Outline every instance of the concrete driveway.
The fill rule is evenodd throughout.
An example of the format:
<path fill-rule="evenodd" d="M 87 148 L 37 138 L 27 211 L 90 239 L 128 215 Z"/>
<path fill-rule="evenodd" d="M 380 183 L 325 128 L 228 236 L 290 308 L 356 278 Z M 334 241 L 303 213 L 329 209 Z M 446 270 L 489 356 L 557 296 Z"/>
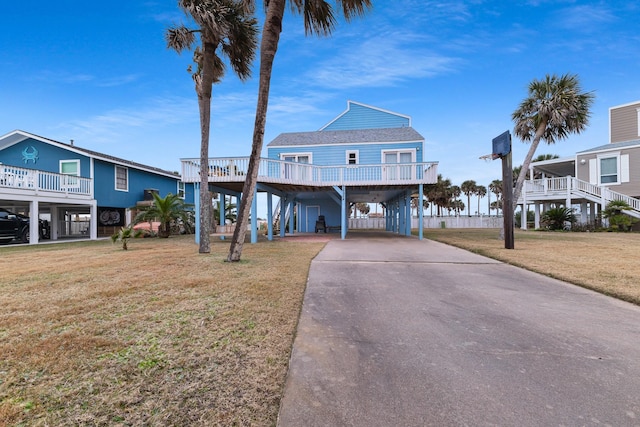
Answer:
<path fill-rule="evenodd" d="M 332 240 L 313 261 L 278 422 L 280 427 L 346 426 L 640 426 L 640 308 L 636 306 L 436 242 L 381 233 L 351 233 L 346 240 Z"/>

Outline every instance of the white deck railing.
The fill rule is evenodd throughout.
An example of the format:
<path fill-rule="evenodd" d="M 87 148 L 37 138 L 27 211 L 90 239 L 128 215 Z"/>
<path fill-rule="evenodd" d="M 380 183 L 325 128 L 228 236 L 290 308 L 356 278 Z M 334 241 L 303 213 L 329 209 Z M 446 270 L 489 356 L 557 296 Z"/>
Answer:
<path fill-rule="evenodd" d="M 437 162 L 404 163 L 399 164 L 353 165 L 329 166 L 322 166 L 262 158 L 260 158 L 258 177 L 259 182 L 319 186 L 348 185 L 428 184 L 437 182 Z M 208 163 L 209 177 L 209 182 L 244 182 L 249 161 L 248 157 L 242 158 L 211 158 Z M 182 165 L 182 178 L 184 182 L 200 182 L 200 159 L 181 159 Z"/>
<path fill-rule="evenodd" d="M 610 190 L 608 187 L 595 185 L 578 179 L 574 177 L 563 177 L 559 178 L 548 178 L 524 181 L 523 194 L 528 202 L 552 198 L 566 198 L 567 195 L 583 197 L 587 197 L 594 201 L 600 202 L 605 204 L 611 201 L 616 200 L 624 201 L 629 204 L 633 210 L 640 212 L 640 199 L 635 198 Z"/>
<path fill-rule="evenodd" d="M 50 192 L 60 194 L 71 194 L 79 196 L 92 196 L 92 179 L 63 174 L 55 173 L 0 164 L 0 188 L 11 189 L 19 191 L 32 192 Z"/>

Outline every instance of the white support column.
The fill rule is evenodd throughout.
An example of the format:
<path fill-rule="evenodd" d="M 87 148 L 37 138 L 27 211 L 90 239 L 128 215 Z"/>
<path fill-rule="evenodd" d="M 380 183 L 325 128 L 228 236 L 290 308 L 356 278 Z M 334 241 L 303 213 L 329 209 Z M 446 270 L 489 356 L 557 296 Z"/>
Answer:
<path fill-rule="evenodd" d="M 534 206 L 534 227 L 537 229 L 541 228 L 540 227 L 540 220 L 541 216 L 540 209 L 540 203 L 535 203 Z"/>
<path fill-rule="evenodd" d="M 30 202 L 29 203 L 30 228 L 29 229 L 29 244 L 37 244 L 39 240 L 39 203 L 37 199 Z"/>
<path fill-rule="evenodd" d="M 97 202 L 95 199 L 90 206 L 90 240 L 96 240 L 97 238 L 98 217 L 97 210 Z M 58 222 L 56 217 L 56 223 Z M 52 232 L 53 235 L 53 229 Z M 56 232 L 57 235 L 57 229 Z"/>
<path fill-rule="evenodd" d="M 584 202 L 581 202 L 581 220 L 582 224 L 586 224 L 588 220 L 587 215 L 587 209 L 588 205 L 586 201 L 582 201 Z"/>

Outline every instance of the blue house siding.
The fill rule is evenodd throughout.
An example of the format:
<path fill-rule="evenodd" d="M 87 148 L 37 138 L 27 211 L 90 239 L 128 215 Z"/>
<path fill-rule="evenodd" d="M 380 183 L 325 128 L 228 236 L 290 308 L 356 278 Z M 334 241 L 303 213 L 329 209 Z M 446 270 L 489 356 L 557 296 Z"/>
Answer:
<path fill-rule="evenodd" d="M 268 152 L 268 158 L 275 159 L 281 159 L 281 154 L 311 153 L 311 163 L 315 165 L 324 166 L 347 165 L 346 153 L 349 151 L 358 151 L 358 164 L 367 165 L 379 164 L 383 163 L 382 155 L 383 151 L 406 150 L 411 150 L 416 151 L 416 157 L 415 161 L 422 161 L 421 152 L 423 144 L 420 140 L 414 142 L 392 143 L 347 144 L 341 144 L 317 146 L 287 146 L 269 147 Z"/>
<path fill-rule="evenodd" d="M 367 129 L 381 128 L 410 127 L 411 125 L 409 117 L 351 101 L 348 101 L 348 105 L 347 110 L 335 119 L 319 130 L 344 130 Z"/>
<path fill-rule="evenodd" d="M 94 172 L 95 182 L 100 184 L 95 187 L 95 197 L 99 206 L 103 206 L 123 208 L 133 207 L 139 201 L 144 200 L 144 189 L 151 189 L 158 190 L 160 196 L 166 196 L 168 193 L 177 194 L 177 184 L 179 177 L 172 178 L 159 175 L 144 171 L 125 165 L 119 165 L 128 169 L 128 191 L 116 190 L 115 177 L 115 164 L 96 159 L 94 162 Z"/>
<path fill-rule="evenodd" d="M 90 178 L 90 158 L 84 155 L 33 139 L 29 138 L 0 150 L 0 162 L 9 165 L 32 169 L 36 169 L 48 172 L 60 173 L 60 160 L 80 160 L 80 177 Z M 25 163 L 23 152 L 25 151 L 30 154 L 37 150 L 37 156 L 34 160 L 28 159 Z"/>

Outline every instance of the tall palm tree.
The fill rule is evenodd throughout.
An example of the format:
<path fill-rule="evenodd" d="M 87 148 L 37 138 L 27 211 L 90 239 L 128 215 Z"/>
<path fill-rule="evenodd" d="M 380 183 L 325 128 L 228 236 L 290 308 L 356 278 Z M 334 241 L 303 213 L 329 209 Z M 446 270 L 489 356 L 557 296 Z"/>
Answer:
<path fill-rule="evenodd" d="M 286 2 L 288 2 L 295 13 L 303 14 L 305 34 L 314 34 L 322 36 L 330 35 L 336 23 L 333 7 L 325 0 L 265 0 L 266 16 L 263 27 L 260 51 L 260 69 L 258 98 L 256 111 L 251 155 L 243 188 L 237 224 L 230 247 L 227 261 L 236 263 L 240 260 L 246 233 L 250 210 L 256 187 L 260 156 L 263 145 L 271 77 L 274 59 L 277 51 Z M 343 15 L 347 21 L 364 14 L 372 5 L 372 0 L 336 0 L 336 4 L 342 11 Z"/>
<path fill-rule="evenodd" d="M 473 180 L 467 180 L 463 182 L 462 183 L 460 187 L 462 192 L 462 193 L 466 195 L 468 200 L 467 206 L 468 214 L 469 218 L 471 216 L 470 209 L 470 196 L 476 192 L 477 185 L 475 181 Z"/>
<path fill-rule="evenodd" d="M 221 57 L 226 57 L 235 74 L 243 81 L 251 76 L 251 64 L 255 56 L 258 30 L 257 20 L 253 16 L 252 4 L 242 0 L 178 0 L 178 6 L 194 21 L 198 28 L 190 29 L 181 24 L 168 29 L 166 33 L 167 46 L 179 53 L 185 50 L 191 50 L 196 43 L 196 32 L 200 36 L 200 45 L 195 48 L 193 58 L 196 68 L 194 72 L 190 65 L 188 69 L 195 83 L 200 115 L 201 137 L 200 160 L 200 185 L 199 198 L 200 210 L 199 253 L 210 253 L 211 201 L 208 184 L 209 169 L 208 163 L 212 86 L 220 81 L 225 71 L 225 65 Z"/>
<path fill-rule="evenodd" d="M 517 179 L 513 195 L 513 203 L 514 211 L 521 193 L 525 178 L 534 154 L 541 140 L 544 140 L 549 145 L 566 138 L 572 133 L 580 133 L 586 128 L 590 114 L 590 109 L 595 95 L 591 92 L 583 92 L 577 75 L 566 74 L 559 77 L 555 75 L 548 75 L 542 80 L 535 79 L 529 84 L 527 97 L 512 114 L 512 119 L 515 123 L 514 134 L 524 141 L 531 141 L 531 145 L 525 158 L 519 175 Z"/>
<path fill-rule="evenodd" d="M 478 196 L 478 208 L 477 212 L 479 216 L 480 213 L 480 199 L 487 195 L 487 190 L 486 186 L 478 185 L 475 190 L 474 194 Z"/>

